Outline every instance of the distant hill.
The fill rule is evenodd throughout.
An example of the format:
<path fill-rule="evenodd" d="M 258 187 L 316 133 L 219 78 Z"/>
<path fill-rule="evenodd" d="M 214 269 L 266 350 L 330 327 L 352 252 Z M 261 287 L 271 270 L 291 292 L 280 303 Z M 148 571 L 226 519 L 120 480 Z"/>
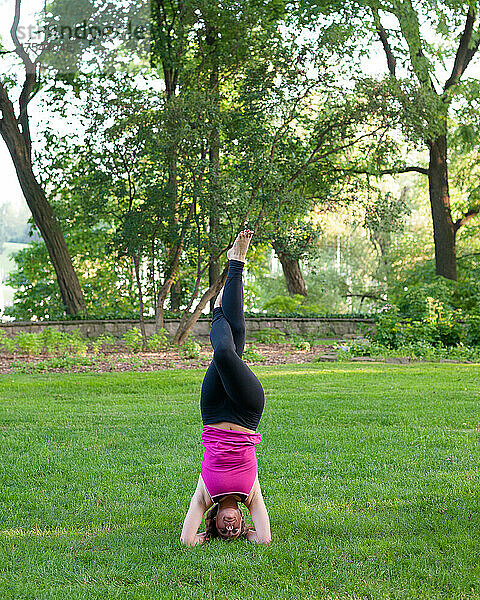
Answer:
<path fill-rule="evenodd" d="M 5 285 L 4 282 L 11 271 L 15 268 L 15 264 L 11 256 L 14 253 L 30 245 L 25 243 L 5 242 L 0 246 L 0 314 L 5 307 L 12 304 L 15 289 Z"/>

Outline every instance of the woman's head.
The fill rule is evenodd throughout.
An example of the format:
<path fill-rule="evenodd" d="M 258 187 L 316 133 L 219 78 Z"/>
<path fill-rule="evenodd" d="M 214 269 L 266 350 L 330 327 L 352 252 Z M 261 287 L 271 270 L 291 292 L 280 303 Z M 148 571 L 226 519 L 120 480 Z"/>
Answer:
<path fill-rule="evenodd" d="M 237 502 L 225 504 L 221 503 L 216 505 L 207 513 L 205 521 L 206 531 L 206 539 L 210 539 L 216 537 L 220 537 L 227 540 L 233 540 L 243 536 L 246 537 L 248 530 L 243 513 L 238 507 Z"/>

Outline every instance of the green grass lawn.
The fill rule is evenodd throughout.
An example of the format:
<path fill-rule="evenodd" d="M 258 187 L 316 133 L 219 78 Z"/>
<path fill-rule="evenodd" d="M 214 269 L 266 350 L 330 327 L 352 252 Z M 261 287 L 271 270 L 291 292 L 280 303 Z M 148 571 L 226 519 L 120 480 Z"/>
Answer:
<path fill-rule="evenodd" d="M 49 375 L 12 375 L 0 377 L 0 589 L 3 599 L 147 599 L 160 598 L 245 599 L 256 598 L 315 599 L 355 599 L 480 598 L 480 480 L 480 365 L 424 364 L 405 365 L 336 363 L 255 368 L 266 390 L 267 405 L 260 427 L 263 439 L 257 449 L 261 482 L 272 523 L 273 541 L 269 546 L 215 541 L 190 549 L 178 544 L 182 521 L 197 480 L 202 453 L 198 396 L 204 370 L 136 373 Z"/>

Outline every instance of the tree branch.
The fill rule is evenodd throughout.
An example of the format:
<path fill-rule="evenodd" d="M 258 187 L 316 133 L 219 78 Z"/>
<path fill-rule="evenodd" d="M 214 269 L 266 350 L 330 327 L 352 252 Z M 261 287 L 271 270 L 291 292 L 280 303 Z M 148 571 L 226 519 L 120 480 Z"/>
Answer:
<path fill-rule="evenodd" d="M 378 34 L 383 46 L 386 56 L 388 69 L 391 75 L 395 78 L 396 59 L 393 53 L 390 45 L 388 39 L 386 31 L 381 23 L 379 15 L 378 10 L 372 8 L 373 17 L 375 26 Z"/>
<path fill-rule="evenodd" d="M 342 172 L 350 172 L 356 174 L 365 174 L 374 176 L 381 175 L 393 175 L 410 172 L 416 172 L 421 174 L 428 175 L 429 171 L 428 168 L 426 168 L 415 166 L 404 167 L 406 168 L 396 169 L 384 169 L 377 171 L 373 171 L 365 169 L 341 168 L 332 168 L 332 170 Z"/>
<path fill-rule="evenodd" d="M 459 80 L 478 47 L 480 42 L 480 36 L 473 48 L 469 48 L 472 37 L 475 18 L 475 12 L 470 5 L 466 18 L 464 30 L 461 36 L 454 63 L 451 75 L 446 82 L 444 86 L 444 91 L 446 91 Z"/>
<path fill-rule="evenodd" d="M 469 209 L 465 214 L 454 223 L 454 231 L 455 233 L 464 225 L 470 220 L 474 217 L 480 214 L 480 207 L 476 207 L 476 208 Z"/>
<path fill-rule="evenodd" d="M 27 113 L 28 104 L 33 96 L 32 92 L 37 82 L 36 63 L 31 60 L 18 38 L 17 31 L 20 18 L 20 12 L 21 0 L 15 0 L 15 11 L 14 20 L 10 31 L 11 37 L 15 47 L 16 54 L 20 57 L 24 64 L 26 74 L 24 84 L 19 99 L 19 108 L 20 110 L 18 120 L 21 126 L 21 132 L 26 145 L 29 160 L 31 160 L 31 138 L 28 114 Z"/>
<path fill-rule="evenodd" d="M 430 74 L 430 65 L 428 60 L 423 51 L 422 44 L 422 39 L 420 33 L 420 25 L 417 13 L 413 7 L 411 0 L 404 0 L 400 5 L 401 9 L 394 13 L 399 22 L 402 34 L 408 46 L 410 58 L 414 73 L 421 84 L 429 88 L 434 92 L 437 93 Z"/>

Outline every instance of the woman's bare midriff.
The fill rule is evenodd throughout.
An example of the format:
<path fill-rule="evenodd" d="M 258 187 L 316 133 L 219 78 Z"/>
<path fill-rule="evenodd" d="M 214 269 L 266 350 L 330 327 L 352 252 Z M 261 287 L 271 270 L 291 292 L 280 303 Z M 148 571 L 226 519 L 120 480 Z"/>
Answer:
<path fill-rule="evenodd" d="M 217 423 L 209 424 L 209 427 L 213 427 L 226 430 L 233 430 L 240 431 L 248 433 L 255 433 L 255 431 L 251 429 L 249 429 L 238 424 L 230 422 L 219 422 Z"/>

